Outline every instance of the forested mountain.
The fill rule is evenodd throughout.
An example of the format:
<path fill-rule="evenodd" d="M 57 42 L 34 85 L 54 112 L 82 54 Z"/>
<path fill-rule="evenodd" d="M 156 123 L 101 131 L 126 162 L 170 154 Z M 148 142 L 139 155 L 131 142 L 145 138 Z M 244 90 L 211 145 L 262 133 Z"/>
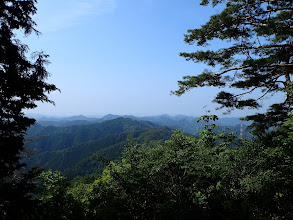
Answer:
<path fill-rule="evenodd" d="M 37 122 L 42 125 L 47 126 L 53 125 L 54 126 L 65 127 L 73 125 L 85 125 L 102 122 L 104 121 L 106 121 L 100 118 L 87 117 L 83 115 L 76 115 L 78 116 L 64 117 L 46 117 L 48 116 L 37 117 Z"/>
<path fill-rule="evenodd" d="M 108 135 L 115 134 L 127 131 L 134 131 L 141 130 L 152 127 L 159 127 L 153 123 L 149 122 L 139 122 L 134 120 L 123 118 L 118 118 L 118 119 L 106 121 L 102 123 L 98 123 L 86 125 L 75 125 L 67 127 L 61 127 L 49 126 L 45 127 L 37 124 L 29 129 L 27 133 L 29 137 L 34 138 L 41 136 L 49 135 L 50 136 L 37 142 L 33 143 L 32 142 L 31 146 L 42 146 L 37 148 L 41 151 L 59 150 L 78 143 L 90 141 L 99 139 L 104 137 Z"/>
<path fill-rule="evenodd" d="M 103 163 L 93 159 L 93 153 L 100 155 L 109 160 L 115 160 L 121 157 L 122 149 L 127 143 L 128 139 L 134 139 L 139 144 L 146 144 L 150 145 L 157 141 L 161 141 L 168 139 L 171 135 L 171 129 L 164 127 L 160 127 L 153 123 L 145 121 L 138 121 L 126 118 L 116 118 L 118 119 L 103 121 L 105 122 L 86 125 L 78 125 L 63 127 L 35 125 L 28 130 L 28 137 L 34 139 L 29 145 L 29 149 L 36 149 L 38 152 L 26 161 L 31 166 L 39 166 L 50 169 L 62 171 L 66 175 L 73 177 L 79 175 L 87 175 L 101 172 L 104 167 Z"/>
<path fill-rule="evenodd" d="M 108 114 L 103 117 L 99 118 L 94 118 L 90 117 L 90 118 L 82 115 L 63 118 L 52 118 L 42 117 L 37 120 L 38 123 L 45 126 L 54 125 L 54 126 L 65 127 L 72 125 L 87 125 L 115 119 L 122 117 L 140 121 L 149 121 L 161 126 L 166 126 L 173 129 L 180 129 L 190 134 L 197 135 L 199 134 L 199 128 L 203 127 L 203 122 L 197 122 L 198 117 L 188 116 L 182 115 L 170 116 L 166 114 L 156 116 L 152 116 L 138 117 L 131 115 L 118 115 Z M 235 118 L 220 118 L 217 122 L 218 125 L 226 127 L 230 127 L 233 131 L 237 131 L 239 133 L 240 129 L 241 119 L 233 117 Z M 246 122 L 241 122 L 246 126 L 251 123 L 244 121 Z"/>
<path fill-rule="evenodd" d="M 26 161 L 31 167 L 40 166 L 44 168 L 62 171 L 66 175 L 72 177 L 80 175 L 82 176 L 97 173 L 101 173 L 105 166 L 102 162 L 94 159 L 93 152 L 109 160 L 115 160 L 120 158 L 123 150 L 123 147 L 127 145 L 129 139 L 134 139 L 139 144 L 145 144 L 150 146 L 152 142 L 160 141 L 161 143 L 170 137 L 173 129 L 179 129 L 183 130 L 187 133 L 198 135 L 204 124 L 203 122 L 197 122 L 197 118 L 188 116 L 179 115 L 174 117 L 167 115 L 153 116 L 138 118 L 131 116 L 120 117 L 113 115 L 107 115 L 99 120 L 82 116 L 77 116 L 65 118 L 55 119 L 57 121 L 46 120 L 48 121 L 41 121 L 43 125 L 38 123 L 31 127 L 27 133 L 29 138 L 34 139 L 29 144 L 29 149 L 33 149 L 38 152 Z M 240 124 L 235 124 L 240 121 L 234 117 L 229 119 L 221 119 L 217 124 L 230 125 L 230 131 L 234 131 L 239 135 L 240 128 Z M 54 122 L 55 126 L 44 126 L 47 122 Z M 227 127 L 223 126 L 216 130 L 227 130 Z M 75 124 L 70 126 L 64 126 L 67 124 Z M 86 119 L 84 120 L 75 120 L 77 119 Z"/>

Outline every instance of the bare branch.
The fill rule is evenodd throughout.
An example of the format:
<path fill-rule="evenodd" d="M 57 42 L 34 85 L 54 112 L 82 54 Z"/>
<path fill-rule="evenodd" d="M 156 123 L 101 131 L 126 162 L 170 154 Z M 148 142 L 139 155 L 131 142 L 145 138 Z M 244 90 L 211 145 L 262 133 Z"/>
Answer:
<path fill-rule="evenodd" d="M 257 87 L 255 87 L 248 91 L 234 96 L 235 97 L 242 96 L 249 93 L 253 92 L 256 88 L 260 88 L 259 87 L 258 85 Z"/>
<path fill-rule="evenodd" d="M 282 83 L 285 87 L 286 83 L 287 82 L 282 81 L 275 81 L 275 83 Z"/>

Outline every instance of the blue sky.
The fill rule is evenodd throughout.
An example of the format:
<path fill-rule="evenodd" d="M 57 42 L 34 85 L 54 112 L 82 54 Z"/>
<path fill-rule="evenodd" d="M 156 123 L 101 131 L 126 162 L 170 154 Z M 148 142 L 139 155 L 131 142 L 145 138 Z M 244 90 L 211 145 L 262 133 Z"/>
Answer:
<path fill-rule="evenodd" d="M 200 6 L 198 0 L 86 0 L 53 0 L 47 1 L 39 0 L 38 6 L 38 13 L 34 18 L 38 25 L 37 29 L 43 33 L 40 37 L 32 35 L 22 40 L 30 47 L 31 52 L 42 50 L 49 54 L 51 63 L 48 67 L 51 76 L 48 81 L 61 89 L 61 93 L 55 92 L 49 97 L 56 102 L 56 106 L 44 103 L 38 103 L 39 107 L 27 112 L 49 115 L 58 115 L 63 116 L 83 114 L 88 115 L 122 114 L 149 115 L 168 114 L 173 115 L 180 114 L 198 116 L 205 114 L 206 110 L 221 116 L 220 112 L 214 110 L 216 105 L 211 102 L 218 90 L 211 88 L 204 88 L 193 90 L 180 97 L 170 96 L 170 91 L 178 89 L 177 82 L 185 75 L 193 75 L 201 72 L 207 66 L 186 61 L 178 55 L 181 52 L 196 51 L 196 45 L 191 46 L 184 43 L 184 35 L 188 29 L 198 28 L 207 21 L 212 14 L 220 11 L 216 8 Z M 247 112 L 235 111 L 229 116 L 244 116 Z M 218 42 L 217 46 L 223 45 Z"/>

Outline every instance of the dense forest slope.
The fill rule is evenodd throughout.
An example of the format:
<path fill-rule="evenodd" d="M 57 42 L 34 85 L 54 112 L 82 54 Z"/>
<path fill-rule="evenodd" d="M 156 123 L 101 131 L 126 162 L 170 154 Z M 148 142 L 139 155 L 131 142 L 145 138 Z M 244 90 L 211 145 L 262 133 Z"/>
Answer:
<path fill-rule="evenodd" d="M 62 171 L 66 175 L 72 177 L 79 175 L 86 175 L 100 173 L 104 167 L 104 163 L 93 159 L 93 153 L 100 155 L 109 160 L 114 160 L 120 158 L 124 147 L 127 143 L 129 139 L 134 139 L 139 144 L 151 144 L 159 141 L 161 142 L 167 139 L 171 136 L 171 129 L 164 127 L 160 127 L 152 122 L 142 121 L 138 121 L 127 118 L 116 118 L 118 119 L 104 121 L 104 122 L 85 125 L 75 125 L 66 127 L 44 126 L 37 124 L 32 127 L 28 130 L 28 137 L 34 139 L 29 145 L 29 149 L 34 149 L 38 152 L 26 161 L 29 166 L 39 166 L 50 169 Z"/>

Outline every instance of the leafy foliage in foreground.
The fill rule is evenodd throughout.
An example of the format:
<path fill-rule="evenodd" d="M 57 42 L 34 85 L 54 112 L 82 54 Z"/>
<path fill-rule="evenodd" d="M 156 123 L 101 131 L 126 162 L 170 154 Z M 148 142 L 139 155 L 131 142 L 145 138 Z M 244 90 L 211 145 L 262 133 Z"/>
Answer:
<path fill-rule="evenodd" d="M 293 179 L 292 152 L 292 134 L 286 131 L 293 126 L 290 121 L 284 131 L 280 130 L 267 136 L 271 145 L 269 145 L 260 139 L 236 141 L 233 133 L 215 132 L 213 125 L 202 131 L 199 138 L 187 136 L 177 130 L 170 139 L 163 144 L 150 148 L 132 143 L 127 147 L 121 162 L 111 162 L 104 171 L 102 175 L 95 180 L 89 182 L 77 181 L 72 185 L 65 188 L 58 188 L 66 202 L 63 209 L 76 206 L 75 210 L 70 208 L 71 212 L 77 211 L 85 219 L 220 219 L 289 219 L 293 217 L 292 209 L 293 205 L 292 183 Z M 54 206 L 56 196 L 50 193 L 50 204 Z M 70 219 L 70 215 L 64 215 L 64 219 Z M 44 207 L 48 201 L 43 200 Z M 47 211 L 49 217 L 53 214 Z"/>

